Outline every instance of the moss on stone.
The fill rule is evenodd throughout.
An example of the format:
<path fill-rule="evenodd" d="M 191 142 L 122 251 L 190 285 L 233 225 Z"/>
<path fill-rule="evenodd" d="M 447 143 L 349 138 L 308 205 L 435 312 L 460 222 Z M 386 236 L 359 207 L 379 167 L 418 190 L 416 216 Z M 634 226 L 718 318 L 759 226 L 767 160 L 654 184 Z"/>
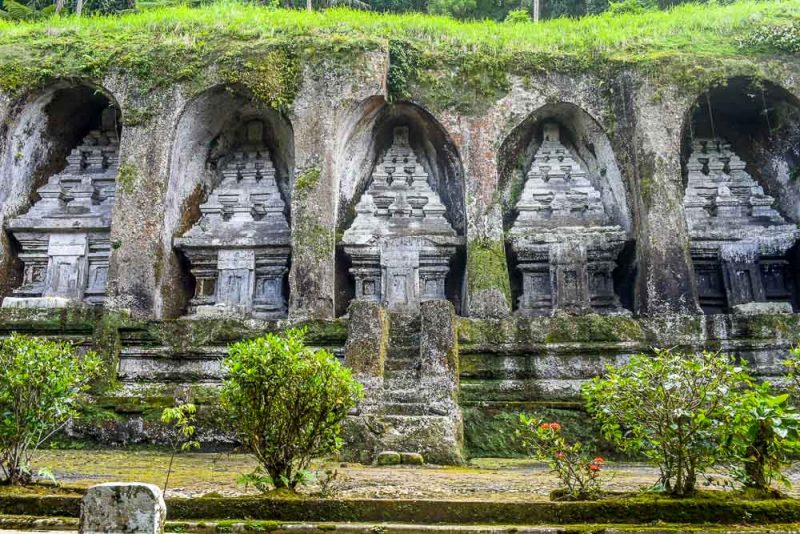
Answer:
<path fill-rule="evenodd" d="M 241 85 L 248 89 L 256 98 L 275 109 L 285 111 L 290 107 L 297 93 L 300 83 L 300 72 L 299 61 L 295 52 L 287 47 L 267 50 L 259 54 L 251 53 L 243 57 L 231 54 L 227 54 L 224 58 L 220 70 L 222 78 L 228 83 Z"/>
<path fill-rule="evenodd" d="M 510 305 L 511 299 L 511 292 L 504 243 L 501 239 L 496 241 L 481 239 L 474 239 L 468 243 L 467 258 L 467 276 L 468 290 L 471 300 L 483 291 L 494 290 L 499 290 Z"/>
<path fill-rule="evenodd" d="M 124 162 L 120 164 L 117 179 L 117 183 L 121 191 L 126 194 L 130 194 L 133 193 L 138 174 L 138 170 L 135 165 L 129 162 Z"/>

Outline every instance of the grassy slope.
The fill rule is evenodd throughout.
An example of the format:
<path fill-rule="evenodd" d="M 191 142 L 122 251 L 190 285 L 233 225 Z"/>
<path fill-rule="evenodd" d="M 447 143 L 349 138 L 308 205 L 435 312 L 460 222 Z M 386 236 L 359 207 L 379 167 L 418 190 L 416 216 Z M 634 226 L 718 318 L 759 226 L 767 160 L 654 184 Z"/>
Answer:
<path fill-rule="evenodd" d="M 0 21 L 0 89 L 21 90 L 56 76 L 100 76 L 114 66 L 128 70 L 142 78 L 144 90 L 171 82 L 198 78 L 210 64 L 219 64 L 238 54 L 248 55 L 277 50 L 290 57 L 312 57 L 322 52 L 346 61 L 353 50 L 377 48 L 392 40 L 405 59 L 400 78 L 422 79 L 418 72 L 454 68 L 461 83 L 471 83 L 486 95 L 501 86 L 507 72 L 529 72 L 533 69 L 562 70 L 590 70 L 613 64 L 661 65 L 667 62 L 705 66 L 709 59 L 755 58 L 761 54 L 779 52 L 772 43 L 753 45 L 750 36 L 761 27 L 786 26 L 796 35 L 800 26 L 800 0 L 750 1 L 721 6 L 687 4 L 667 12 L 654 12 L 637 15 L 598 15 L 577 20 L 559 19 L 539 23 L 505 24 L 493 22 L 459 22 L 446 18 L 416 14 L 388 15 L 342 9 L 311 13 L 223 2 L 200 8 L 179 7 L 154 9 L 118 17 L 60 18 L 21 24 Z"/>

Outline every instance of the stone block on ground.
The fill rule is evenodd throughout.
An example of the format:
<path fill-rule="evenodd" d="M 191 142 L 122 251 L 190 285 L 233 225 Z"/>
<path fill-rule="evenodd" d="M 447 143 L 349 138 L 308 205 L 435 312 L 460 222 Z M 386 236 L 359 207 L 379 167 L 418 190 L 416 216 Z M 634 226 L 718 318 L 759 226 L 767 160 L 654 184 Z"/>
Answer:
<path fill-rule="evenodd" d="M 385 451 L 378 454 L 376 458 L 376 464 L 382 466 L 399 465 L 401 462 L 401 454 L 397 452 L 391 451 Z"/>
<path fill-rule="evenodd" d="M 424 465 L 424 459 L 422 455 L 418 453 L 406 452 L 400 453 L 401 463 L 404 465 Z"/>
<path fill-rule="evenodd" d="M 105 483 L 88 488 L 81 504 L 80 533 L 124 533 L 159 534 L 163 532 L 166 515 L 166 507 L 161 490 L 156 485 L 139 483 Z"/>

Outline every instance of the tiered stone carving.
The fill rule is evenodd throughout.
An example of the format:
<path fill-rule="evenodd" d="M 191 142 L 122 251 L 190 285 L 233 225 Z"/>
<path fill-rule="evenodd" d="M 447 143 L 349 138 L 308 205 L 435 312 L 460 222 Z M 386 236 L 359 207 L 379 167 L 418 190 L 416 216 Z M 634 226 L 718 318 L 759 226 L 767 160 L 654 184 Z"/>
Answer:
<path fill-rule="evenodd" d="M 27 213 L 10 221 L 7 229 L 20 244 L 19 258 L 24 265 L 22 285 L 3 301 L 3 307 L 62 307 L 81 304 L 100 305 L 105 301 L 110 250 L 110 234 L 111 216 L 115 198 L 116 180 L 119 170 L 119 142 L 116 129 L 116 109 L 108 108 L 102 112 L 100 129 L 91 131 L 67 157 L 67 166 L 63 171 L 50 177 L 47 183 L 36 191 L 40 198 Z"/>
<path fill-rule="evenodd" d="M 446 209 L 439 196 L 430 186 L 427 173 L 419 162 L 409 143 L 407 127 L 399 127 L 394 130 L 393 143 L 374 170 L 367 190 L 360 199 L 356 207 L 357 214 L 352 224 L 343 234 L 344 251 L 352 258 L 351 273 L 355 279 L 355 297 L 385 304 L 390 309 L 418 309 L 420 302 L 445 298 L 445 279 L 449 271 L 449 261 L 463 241 L 444 216 Z"/>
<path fill-rule="evenodd" d="M 700 302 L 704 310 L 711 313 L 745 309 L 744 304 L 772 302 L 773 311 L 791 311 L 787 253 L 800 235 L 795 225 L 789 223 L 773 208 L 774 198 L 765 194 L 762 187 L 745 171 L 745 164 L 731 149 L 730 145 L 721 139 L 695 139 L 687 166 L 688 180 L 684 203 Z"/>
<path fill-rule="evenodd" d="M 190 302 L 190 313 L 201 315 L 247 315 L 264 319 L 283 318 L 287 312 L 284 279 L 287 272 L 290 249 L 290 231 L 285 212 L 285 204 L 276 181 L 276 174 L 269 151 L 264 142 L 262 121 L 252 121 L 247 126 L 247 141 L 245 146 L 220 161 L 221 182 L 214 188 L 207 201 L 200 206 L 201 218 L 184 236 L 175 239 L 174 245 L 188 257 L 196 283 L 195 295 Z"/>
<path fill-rule="evenodd" d="M 593 311 L 605 313 L 620 312 L 620 306 L 614 290 L 613 271 L 626 240 L 626 234 L 620 226 L 612 224 L 602 202 L 600 193 L 589 180 L 585 171 L 560 141 L 559 125 L 549 122 L 543 126 L 543 140 L 527 175 L 523 191 L 516 207 L 518 214 L 510 233 L 511 244 L 518 258 L 518 267 L 523 277 L 522 294 L 518 301 L 520 313 L 531 315 L 548 315 L 558 310 L 579 313 Z"/>

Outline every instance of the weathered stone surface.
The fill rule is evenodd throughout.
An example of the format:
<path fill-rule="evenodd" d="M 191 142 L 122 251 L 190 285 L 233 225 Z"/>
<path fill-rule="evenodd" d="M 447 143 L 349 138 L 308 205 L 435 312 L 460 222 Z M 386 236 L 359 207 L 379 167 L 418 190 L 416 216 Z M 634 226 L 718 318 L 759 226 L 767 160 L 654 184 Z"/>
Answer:
<path fill-rule="evenodd" d="M 195 292 L 190 304 L 190 311 L 204 316 L 242 314 L 266 319 L 284 317 L 287 313 L 284 280 L 288 267 L 290 232 L 285 213 L 286 207 L 277 183 L 275 169 L 265 142 L 264 123 L 254 119 L 245 125 L 246 130 L 236 151 L 221 158 L 219 165 L 220 180 L 207 200 L 200 206 L 201 218 L 189 231 L 175 241 L 175 246 L 184 252 L 189 259 L 195 282 Z"/>
<path fill-rule="evenodd" d="M 404 452 L 400 453 L 400 457 L 402 465 L 424 465 L 424 457 L 418 453 L 414 453 Z"/>
<path fill-rule="evenodd" d="M 789 224 L 773 207 L 774 201 L 745 170 L 745 163 L 732 150 L 729 144 L 720 139 L 694 139 L 688 165 L 688 182 L 684 204 L 701 307 L 708 313 L 719 313 L 751 302 L 788 301 L 792 298 L 789 265 L 786 254 L 800 236 L 800 232 L 795 225 Z"/>
<path fill-rule="evenodd" d="M 384 451 L 377 454 L 375 461 L 376 465 L 385 466 L 399 465 L 401 462 L 401 454 L 397 452 L 391 451 Z"/>
<path fill-rule="evenodd" d="M 546 123 L 543 128 L 543 139 L 528 172 L 523 191 L 516 206 L 518 214 L 510 233 L 511 242 L 518 256 L 518 267 L 523 276 L 519 308 L 521 314 L 542 315 L 562 311 L 585 313 L 592 310 L 602 312 L 617 312 L 621 308 L 614 288 L 613 273 L 626 238 L 625 233 L 620 226 L 612 224 L 602 202 L 600 192 L 587 177 L 587 173 L 560 140 L 559 126 L 555 123 Z"/>
<path fill-rule="evenodd" d="M 379 303 L 363 300 L 354 300 L 349 307 L 349 316 L 348 335 L 344 350 L 345 364 L 353 371 L 354 375 L 364 386 L 364 398 L 360 405 L 360 410 L 369 412 L 378 409 L 383 394 L 384 378 L 384 368 L 388 347 L 389 330 L 385 311 Z"/>
<path fill-rule="evenodd" d="M 110 250 L 109 234 L 116 189 L 116 180 L 119 169 L 119 141 L 116 128 L 117 109 L 110 106 L 102 110 L 100 124 L 96 130 L 92 130 L 66 158 L 67 164 L 63 171 L 49 177 L 47 184 L 36 190 L 40 198 L 27 213 L 10 221 L 7 226 L 21 246 L 20 257 L 24 264 L 22 284 L 4 302 L 5 306 L 24 307 L 53 307 L 63 300 L 78 304 L 84 303 L 94 305 L 102 304 L 105 298 Z"/>
<path fill-rule="evenodd" d="M 92 533 L 121 533 L 162 534 L 167 511 L 161 491 L 156 485 L 133 483 L 106 483 L 89 488 L 82 500 L 81 509 L 80 532 L 88 534 Z"/>
<path fill-rule="evenodd" d="M 446 209 L 438 195 L 428 183 L 428 175 L 408 142 L 408 128 L 398 126 L 393 133 L 393 142 L 373 171 L 371 182 L 356 206 L 356 217 L 343 236 L 344 249 L 352 258 L 353 265 L 350 270 L 355 280 L 355 298 L 382 303 L 390 309 L 418 309 L 420 302 L 445 298 L 445 279 L 448 275 L 450 258 L 463 242 L 445 217 Z"/>

